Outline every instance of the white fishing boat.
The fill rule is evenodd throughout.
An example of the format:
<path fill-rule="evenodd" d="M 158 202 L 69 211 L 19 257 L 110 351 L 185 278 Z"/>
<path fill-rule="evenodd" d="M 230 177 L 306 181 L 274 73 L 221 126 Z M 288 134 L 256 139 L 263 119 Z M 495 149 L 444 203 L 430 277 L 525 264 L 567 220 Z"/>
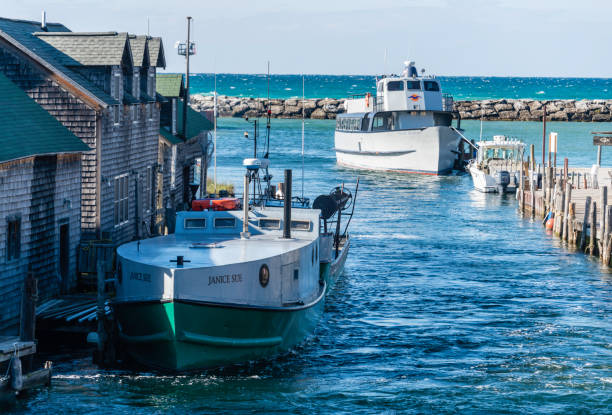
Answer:
<path fill-rule="evenodd" d="M 402 76 L 386 76 L 376 80 L 377 92 L 375 97 L 368 93 L 350 98 L 345 101 L 345 113 L 338 114 L 336 119 L 335 148 L 337 163 L 347 167 L 374 170 L 438 175 L 451 172 L 459 155 L 459 144 L 462 139 L 459 126 L 453 128 L 453 100 L 451 96 L 442 92 L 439 80 L 434 76 L 419 76 L 413 62 L 406 62 Z"/>
<path fill-rule="evenodd" d="M 521 162 L 525 149 L 525 144 L 519 140 L 511 139 L 502 135 L 497 135 L 491 140 L 480 141 L 476 143 L 477 151 L 476 159 L 471 160 L 468 166 L 468 171 L 470 172 L 474 186 L 479 191 L 487 193 L 500 193 L 515 192 L 519 184 L 521 168 Z"/>

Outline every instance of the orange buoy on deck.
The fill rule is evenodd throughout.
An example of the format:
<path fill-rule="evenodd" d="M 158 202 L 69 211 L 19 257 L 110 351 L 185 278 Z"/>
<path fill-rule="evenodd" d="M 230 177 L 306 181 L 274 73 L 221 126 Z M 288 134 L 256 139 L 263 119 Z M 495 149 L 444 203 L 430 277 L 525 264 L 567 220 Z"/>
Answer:
<path fill-rule="evenodd" d="M 552 230 L 554 225 L 554 218 L 551 218 L 546 221 L 545 229 L 546 228 L 548 230 Z"/>
<path fill-rule="evenodd" d="M 201 211 L 205 210 L 210 209 L 217 211 L 223 211 L 240 209 L 240 200 L 237 198 L 206 198 L 192 201 L 192 211 Z"/>

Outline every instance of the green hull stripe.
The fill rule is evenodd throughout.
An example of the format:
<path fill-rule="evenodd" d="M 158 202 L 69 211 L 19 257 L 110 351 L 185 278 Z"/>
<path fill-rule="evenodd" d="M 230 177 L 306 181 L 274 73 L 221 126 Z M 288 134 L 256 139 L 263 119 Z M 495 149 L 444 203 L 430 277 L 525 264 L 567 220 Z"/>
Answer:
<path fill-rule="evenodd" d="M 266 338 L 235 338 L 219 337 L 193 333 L 184 331 L 178 340 L 180 340 L 192 343 L 201 344 L 212 346 L 234 347 L 238 348 L 261 347 L 267 347 L 276 346 L 282 343 L 283 339 L 279 336 Z"/>

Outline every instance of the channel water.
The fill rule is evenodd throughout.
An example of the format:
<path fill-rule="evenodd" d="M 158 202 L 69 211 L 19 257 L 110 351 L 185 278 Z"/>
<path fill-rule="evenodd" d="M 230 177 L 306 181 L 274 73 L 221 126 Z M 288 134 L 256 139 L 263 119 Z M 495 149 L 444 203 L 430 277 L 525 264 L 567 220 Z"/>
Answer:
<path fill-rule="evenodd" d="M 117 370 L 99 370 L 87 355 L 54 355 L 55 375 L 50 388 L 38 390 L 19 400 L 11 410 L 20 413 L 107 413 L 111 414 L 188 413 L 462 413 L 612 413 L 612 274 L 587 256 L 566 249 L 545 232 L 541 224 L 518 216 L 516 201 L 510 196 L 485 195 L 473 190 L 469 175 L 437 177 L 361 172 L 337 167 L 333 150 L 334 121 L 306 121 L 304 195 L 313 198 L 341 183 L 353 189 L 358 175 L 361 179 L 355 217 L 350 226 L 353 241 L 345 273 L 328 299 L 325 312 L 313 337 L 290 353 L 264 361 L 188 375 L 172 376 Z M 253 136 L 251 124 L 239 119 L 221 119 L 218 134 L 217 180 L 235 183 L 237 192 L 241 192 L 243 158 L 252 156 L 252 143 L 242 136 L 246 129 Z M 272 120 L 270 157 L 274 183 L 282 180 L 282 168 L 294 169 L 294 195 L 301 195 L 301 122 L 297 120 Z M 559 160 L 568 156 L 571 165 L 592 165 L 597 154 L 591 143 L 591 131 L 612 129 L 612 125 L 579 123 L 548 123 L 548 131 L 559 132 Z M 538 159 L 543 127 L 538 123 L 485 122 L 483 135 L 507 134 L 535 144 Z M 477 139 L 481 131 L 479 122 L 463 122 L 468 137 Z M 604 149 L 603 165 L 612 163 L 612 149 Z M 266 128 L 260 128 L 260 150 Z"/>

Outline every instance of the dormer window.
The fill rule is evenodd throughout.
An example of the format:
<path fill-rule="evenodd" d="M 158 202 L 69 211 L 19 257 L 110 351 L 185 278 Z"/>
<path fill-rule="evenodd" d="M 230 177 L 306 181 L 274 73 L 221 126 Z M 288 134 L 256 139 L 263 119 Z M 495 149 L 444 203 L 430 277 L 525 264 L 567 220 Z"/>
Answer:
<path fill-rule="evenodd" d="M 112 84 L 112 97 L 118 100 L 121 100 L 121 90 L 122 86 L 121 73 L 120 71 L 113 71 Z"/>
<path fill-rule="evenodd" d="M 137 99 L 140 99 L 140 75 L 139 70 L 135 69 L 134 70 L 133 77 L 132 92 L 133 96 Z"/>

